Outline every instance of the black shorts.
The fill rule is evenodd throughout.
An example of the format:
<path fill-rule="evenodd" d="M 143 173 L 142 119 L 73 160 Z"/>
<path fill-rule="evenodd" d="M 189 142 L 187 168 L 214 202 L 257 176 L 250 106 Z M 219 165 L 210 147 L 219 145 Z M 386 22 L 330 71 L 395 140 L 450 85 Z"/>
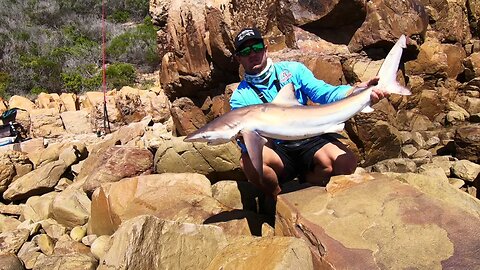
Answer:
<path fill-rule="evenodd" d="M 274 150 L 280 157 L 284 165 L 284 170 L 279 178 L 279 183 L 282 184 L 292 180 L 298 176 L 301 181 L 306 173 L 312 171 L 314 166 L 313 161 L 313 157 L 316 152 L 328 143 L 333 142 L 338 142 L 338 141 L 333 134 L 324 134 L 322 135 L 301 140 L 276 142 Z"/>

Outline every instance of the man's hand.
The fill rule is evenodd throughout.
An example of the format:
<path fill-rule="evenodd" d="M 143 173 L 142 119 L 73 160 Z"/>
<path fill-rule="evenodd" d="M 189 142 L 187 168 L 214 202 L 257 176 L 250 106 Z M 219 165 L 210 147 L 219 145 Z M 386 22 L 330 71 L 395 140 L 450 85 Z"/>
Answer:
<path fill-rule="evenodd" d="M 389 96 L 389 93 L 381 89 L 373 89 L 373 90 L 370 97 L 371 101 L 371 105 L 376 104 L 380 99 L 385 98 Z M 378 84 L 379 78 L 377 77 L 365 82 L 364 82 L 358 85 L 360 87 L 364 87 L 373 86 Z"/>

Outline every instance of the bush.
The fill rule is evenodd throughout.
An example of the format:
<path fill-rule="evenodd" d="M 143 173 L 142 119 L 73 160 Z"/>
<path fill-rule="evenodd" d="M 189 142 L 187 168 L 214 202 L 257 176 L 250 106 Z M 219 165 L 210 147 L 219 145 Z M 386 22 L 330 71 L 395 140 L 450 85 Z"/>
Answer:
<path fill-rule="evenodd" d="M 6 91 L 9 86 L 11 79 L 9 74 L 5 72 L 0 72 L 0 96 L 6 99 Z"/>
<path fill-rule="evenodd" d="M 133 86 L 136 80 L 136 71 L 133 65 L 126 63 L 116 63 L 108 66 L 106 70 L 106 80 L 109 88 L 114 88 L 119 89 L 124 86 Z"/>

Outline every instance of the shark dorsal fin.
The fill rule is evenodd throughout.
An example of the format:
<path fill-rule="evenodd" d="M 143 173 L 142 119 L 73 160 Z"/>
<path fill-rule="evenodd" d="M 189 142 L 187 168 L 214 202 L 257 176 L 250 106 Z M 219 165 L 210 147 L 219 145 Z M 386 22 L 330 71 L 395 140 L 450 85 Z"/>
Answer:
<path fill-rule="evenodd" d="M 298 101 L 295 96 L 295 89 L 292 83 L 289 83 L 282 87 L 279 91 L 277 95 L 273 100 L 272 103 L 286 105 L 301 105 Z"/>

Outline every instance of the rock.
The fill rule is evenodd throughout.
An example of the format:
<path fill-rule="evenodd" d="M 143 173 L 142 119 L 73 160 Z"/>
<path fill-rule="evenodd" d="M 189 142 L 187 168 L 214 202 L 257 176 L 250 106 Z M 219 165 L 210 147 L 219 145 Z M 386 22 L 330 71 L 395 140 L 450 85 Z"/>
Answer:
<path fill-rule="evenodd" d="M 65 111 L 76 111 L 78 108 L 77 99 L 77 95 L 73 93 L 61 93 L 60 96 L 60 98 L 63 103 L 65 107 Z"/>
<path fill-rule="evenodd" d="M 9 157 L 4 154 L 0 156 L 0 194 L 4 192 L 8 187 L 12 181 L 16 173 L 15 170 L 14 166 L 12 162 Z"/>
<path fill-rule="evenodd" d="M 70 188 L 60 193 L 55 197 L 50 206 L 51 210 L 51 216 L 59 223 L 71 229 L 72 228 L 86 224 L 90 216 L 91 201 L 83 191 Z"/>
<path fill-rule="evenodd" d="M 54 109 L 35 109 L 30 111 L 30 116 L 32 124 L 31 127 L 32 137 L 57 137 L 64 133 L 64 130 L 61 118 L 58 110 Z"/>
<path fill-rule="evenodd" d="M 69 234 L 72 240 L 79 242 L 81 241 L 84 236 L 85 238 L 86 232 L 86 228 L 83 226 L 75 226 L 70 232 L 70 234 Z"/>
<path fill-rule="evenodd" d="M 22 215 L 22 220 L 31 220 L 36 222 L 47 219 L 51 215 L 51 211 L 50 206 L 52 202 L 58 194 L 57 192 L 52 192 L 39 196 L 32 196 L 27 199 Z"/>
<path fill-rule="evenodd" d="M 102 259 L 111 247 L 111 237 L 108 235 L 103 235 L 99 237 L 92 243 L 91 247 L 91 251 L 93 255 L 94 255 L 96 259 Z"/>
<path fill-rule="evenodd" d="M 480 172 L 480 165 L 467 160 L 458 160 L 460 161 L 453 162 L 452 170 L 452 174 L 463 180 L 468 182 L 472 182 L 479 176 Z"/>
<path fill-rule="evenodd" d="M 26 269 L 32 269 L 35 265 L 38 258 L 42 256 L 46 256 L 44 254 L 40 252 L 40 248 L 32 241 L 30 241 L 23 244 L 17 255 L 21 260 L 25 266 Z"/>
<path fill-rule="evenodd" d="M 173 120 L 175 124 L 176 130 L 177 135 L 184 136 L 189 134 L 195 131 L 203 126 L 207 123 L 206 118 L 201 109 L 194 104 L 188 97 L 183 97 L 173 101 L 171 111 Z"/>
<path fill-rule="evenodd" d="M 209 264 L 220 251 L 228 245 L 227 240 L 221 228 L 211 225 L 201 225 L 186 223 L 181 223 L 159 219 L 158 217 L 144 215 L 136 217 L 127 221 L 113 234 L 111 247 L 103 258 L 102 263 L 98 269 L 124 269 L 128 268 L 137 269 L 151 269 L 161 266 L 160 269 L 206 269 Z M 145 239 L 145 235 L 150 236 Z"/>
<path fill-rule="evenodd" d="M 51 218 L 47 218 L 49 219 L 43 220 L 40 223 L 42 228 L 48 236 L 56 240 L 60 239 L 61 238 L 66 234 L 67 230 L 67 228 L 61 224 L 60 224 L 55 220 Z"/>
<path fill-rule="evenodd" d="M 138 175 L 151 173 L 153 169 L 153 156 L 151 152 L 145 149 L 140 149 L 135 147 L 117 146 L 113 146 L 103 153 L 99 153 L 98 155 L 90 155 L 84 164 L 81 172 L 78 178 L 81 179 L 85 176 L 85 182 L 83 186 L 84 191 L 90 194 L 103 183 L 115 182 L 127 177 L 132 177 Z"/>
<path fill-rule="evenodd" d="M 12 231 L 8 231 L 0 233 L 0 239 L 2 240 L 0 243 L 0 255 L 3 255 L 11 253 L 16 254 L 24 243 L 26 242 L 29 236 L 30 235 L 28 230 L 24 229 L 17 229 Z"/>
<path fill-rule="evenodd" d="M 0 214 L 0 233 L 4 232 L 11 231 L 15 230 L 21 222 L 17 219 L 12 217 L 6 216 Z"/>
<path fill-rule="evenodd" d="M 54 250 L 54 244 L 53 239 L 46 234 L 39 234 L 34 237 L 33 240 L 37 245 L 40 248 L 41 252 L 45 254 L 46 255 L 52 255 Z"/>
<path fill-rule="evenodd" d="M 34 268 L 41 270 L 54 269 L 75 270 L 93 270 L 97 269 L 98 263 L 95 259 L 87 255 L 80 253 L 71 253 L 69 254 L 53 255 L 39 258 L 36 263 Z"/>
<path fill-rule="evenodd" d="M 48 94 L 50 93 L 41 92 L 37 97 L 35 101 L 36 106 L 41 109 L 54 109 L 58 112 L 62 112 L 65 111 L 65 106 L 60 98 L 59 94 L 54 93 Z"/>
<path fill-rule="evenodd" d="M 447 183 L 441 184 L 448 192 L 440 193 L 438 198 L 407 184 L 377 174 L 373 174 L 361 181 L 355 175 L 334 177 L 327 186 L 327 191 L 320 187 L 313 187 L 279 196 L 277 204 L 277 216 L 275 228 L 276 235 L 290 235 L 306 239 L 312 251 L 315 266 L 318 270 L 322 267 L 338 269 L 352 268 L 375 268 L 379 267 L 394 268 L 422 267 L 427 268 L 457 267 L 468 268 L 479 263 L 474 251 L 478 249 L 479 244 L 475 236 L 479 222 L 480 204 L 472 198 L 468 199 Z M 352 183 L 342 188 L 332 190 L 328 187 L 343 178 L 352 179 Z M 430 177 L 416 175 L 428 181 L 432 182 Z M 408 249 L 403 248 L 408 245 Z"/>
<path fill-rule="evenodd" d="M 8 189 L 3 193 L 3 198 L 7 200 L 11 200 L 15 201 L 27 198 L 33 195 L 40 195 L 52 190 L 58 182 L 62 174 L 65 172 L 68 167 L 63 160 L 57 160 L 59 161 L 52 162 L 40 168 L 30 172 L 23 176 L 17 179 L 16 181 L 9 185 Z"/>
<path fill-rule="evenodd" d="M 10 204 L 6 205 L 2 203 L 0 203 L 0 213 L 3 214 L 15 215 L 19 216 L 23 212 L 24 206 L 25 205 L 20 205 Z"/>
<path fill-rule="evenodd" d="M 25 268 L 23 265 L 22 261 L 15 255 L 13 254 L 3 254 L 5 255 L 0 255 L 0 261 L 1 269 L 4 270 L 24 270 Z"/>
<path fill-rule="evenodd" d="M 127 178 L 115 183 L 105 184 L 94 192 L 92 199 L 91 217 L 88 224 L 88 234 L 111 235 L 119 226 L 123 222 L 133 217 L 146 214 L 153 215 L 163 219 L 201 224 L 207 219 L 229 209 L 213 198 L 209 180 L 203 175 L 187 173 L 183 174 L 176 174 L 166 173 L 162 174 L 145 175 L 131 178 Z"/>
<path fill-rule="evenodd" d="M 25 110 L 29 112 L 37 107 L 35 105 L 33 102 L 26 98 L 21 96 L 20 96 L 15 95 L 11 97 L 8 102 L 9 106 L 9 108 L 17 108 Z"/>
<path fill-rule="evenodd" d="M 156 173 L 199 173 L 205 175 L 213 181 L 224 180 L 245 180 L 245 177 L 239 166 L 240 153 L 239 148 L 232 142 L 225 144 L 209 146 L 204 143 L 188 143 L 184 142 L 182 137 L 173 137 L 170 139 L 163 140 L 156 152 L 154 161 Z"/>
<path fill-rule="evenodd" d="M 473 124 L 457 128 L 454 139 L 456 155 L 455 156 L 459 159 L 464 159 L 469 160 L 476 163 L 480 163 L 480 155 L 479 157 L 480 149 L 480 124 Z"/>
<path fill-rule="evenodd" d="M 90 248 L 82 243 L 77 241 L 72 240 L 68 235 L 64 235 L 58 239 L 55 244 L 54 250 L 54 254 L 59 255 L 64 255 L 72 253 L 80 253 L 88 256 L 94 258 L 93 254 L 90 252 Z"/>
<path fill-rule="evenodd" d="M 261 195 L 258 189 L 256 189 L 254 185 L 249 182 L 237 181 L 220 181 L 212 185 L 212 196 L 224 205 L 229 207 L 233 209 L 239 209 L 255 211 L 257 210 L 257 204 L 255 198 Z"/>
<path fill-rule="evenodd" d="M 381 161 L 372 166 L 372 171 L 375 172 L 399 172 L 397 173 L 415 172 L 417 168 L 417 167 L 415 163 L 409 159 L 400 158 L 397 158 L 393 159 L 389 159 Z"/>
<path fill-rule="evenodd" d="M 65 128 L 65 131 L 74 134 L 88 134 L 93 132 L 91 125 L 91 121 L 89 117 L 89 113 L 86 111 L 80 110 L 82 111 L 65 111 L 60 114 L 61 119 Z"/>
<path fill-rule="evenodd" d="M 307 245 L 304 240 L 292 237 L 264 237 L 260 238 L 244 237 L 230 244 L 218 253 L 206 269 L 212 270 L 217 269 L 308 269 L 314 269 L 312 260 L 312 256 Z"/>

